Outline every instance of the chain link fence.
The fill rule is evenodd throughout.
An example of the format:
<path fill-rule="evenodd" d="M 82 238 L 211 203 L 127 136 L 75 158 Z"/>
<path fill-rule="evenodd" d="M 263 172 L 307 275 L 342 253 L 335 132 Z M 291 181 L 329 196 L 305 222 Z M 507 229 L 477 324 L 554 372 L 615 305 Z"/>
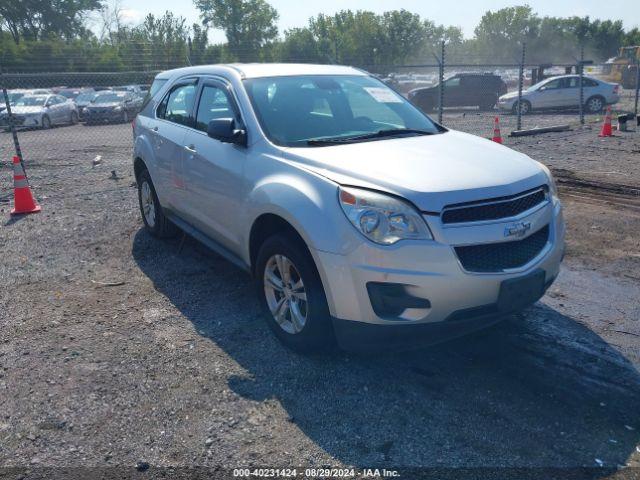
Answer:
<path fill-rule="evenodd" d="M 535 65 L 526 63 L 526 48 L 519 63 L 508 64 L 448 61 L 444 44 L 431 64 L 361 66 L 404 95 L 416 105 L 445 126 L 485 137 L 492 137 L 495 116 L 499 117 L 502 134 L 506 138 L 512 131 L 566 125 L 576 128 L 583 124 L 602 122 L 603 111 L 610 105 L 615 116 L 624 114 L 630 117 L 638 115 L 638 65 L 591 64 L 577 51 L 575 64 L 551 65 Z M 129 156 L 132 142 L 130 122 L 140 110 L 145 94 L 157 71 L 122 72 L 5 73 L 0 76 L 1 87 L 6 89 L 11 116 L 3 98 L 0 102 L 0 162 L 8 166 L 15 151 L 13 138 L 9 130 L 13 123 L 26 160 L 41 162 L 64 158 L 70 151 L 84 151 L 88 157 L 116 151 Z M 103 101 L 112 100 L 109 107 L 98 108 L 95 101 L 99 96 Z"/>

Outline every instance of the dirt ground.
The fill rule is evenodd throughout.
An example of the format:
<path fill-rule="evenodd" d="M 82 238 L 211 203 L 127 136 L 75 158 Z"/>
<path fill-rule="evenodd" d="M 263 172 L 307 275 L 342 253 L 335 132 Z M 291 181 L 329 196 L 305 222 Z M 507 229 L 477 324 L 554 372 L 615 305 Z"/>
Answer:
<path fill-rule="evenodd" d="M 508 145 L 550 166 L 558 176 L 568 227 L 568 250 L 562 274 L 541 302 L 485 332 L 434 347 L 407 353 L 375 352 L 366 357 L 342 353 L 311 357 L 296 356 L 279 345 L 262 320 L 249 277 L 190 238 L 158 241 L 142 231 L 130 158 L 131 131 L 128 125 L 88 127 L 79 126 L 22 134 L 29 179 L 44 211 L 40 214 L 11 220 L 10 137 L 3 133 L 0 206 L 0 420 L 0 478 L 54 478 L 62 467 L 75 467 L 80 478 L 96 478 L 96 472 L 117 472 L 108 467 L 125 467 L 127 475 L 150 466 L 146 479 L 162 467 L 390 467 L 416 479 L 426 466 L 462 479 L 463 473 L 451 467 L 489 467 L 501 470 L 482 472 L 481 478 L 526 478 L 527 472 L 513 468 L 558 469 L 560 479 L 579 471 L 583 478 L 638 478 L 640 467 L 640 200 L 634 189 L 640 188 L 640 134 L 628 133 L 613 139 L 599 139 L 594 129 L 507 140 Z M 553 478 L 543 470 L 534 470 L 536 478 Z M 103 156 L 100 165 L 91 163 L 96 155 Z"/>

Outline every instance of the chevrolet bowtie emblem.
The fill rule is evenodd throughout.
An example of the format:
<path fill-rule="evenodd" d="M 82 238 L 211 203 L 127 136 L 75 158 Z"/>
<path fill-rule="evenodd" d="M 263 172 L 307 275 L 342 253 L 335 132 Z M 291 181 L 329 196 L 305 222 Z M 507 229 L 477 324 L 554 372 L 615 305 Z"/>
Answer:
<path fill-rule="evenodd" d="M 507 226 L 504 231 L 504 237 L 510 237 L 514 236 L 517 237 L 523 237 L 531 228 L 531 222 L 517 222 L 517 223 Z"/>

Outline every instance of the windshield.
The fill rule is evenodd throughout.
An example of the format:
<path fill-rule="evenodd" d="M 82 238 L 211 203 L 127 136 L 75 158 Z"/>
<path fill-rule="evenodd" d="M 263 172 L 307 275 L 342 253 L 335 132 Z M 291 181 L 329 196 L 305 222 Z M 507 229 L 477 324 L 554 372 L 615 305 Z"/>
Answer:
<path fill-rule="evenodd" d="M 12 104 L 18 100 L 19 99 L 25 96 L 25 94 L 23 93 L 12 93 L 10 92 L 8 93 L 9 101 Z"/>
<path fill-rule="evenodd" d="M 15 106 L 44 106 L 46 99 L 46 97 L 24 96 L 15 102 Z"/>
<path fill-rule="evenodd" d="M 102 94 L 97 96 L 96 97 L 93 101 L 93 103 L 113 103 L 120 102 L 124 99 L 124 95 L 122 94 L 110 93 L 106 94 Z"/>
<path fill-rule="evenodd" d="M 89 102 L 93 100 L 97 95 L 96 93 L 83 93 L 85 94 L 81 94 L 76 97 L 76 102 Z"/>
<path fill-rule="evenodd" d="M 244 80 L 249 97 L 263 129 L 271 141 L 281 146 L 306 146 L 323 139 L 337 140 L 370 135 L 387 130 L 408 129 L 430 133 L 439 133 L 440 129 L 426 116 L 407 101 L 380 81 L 369 76 L 301 76 L 258 78 Z"/>

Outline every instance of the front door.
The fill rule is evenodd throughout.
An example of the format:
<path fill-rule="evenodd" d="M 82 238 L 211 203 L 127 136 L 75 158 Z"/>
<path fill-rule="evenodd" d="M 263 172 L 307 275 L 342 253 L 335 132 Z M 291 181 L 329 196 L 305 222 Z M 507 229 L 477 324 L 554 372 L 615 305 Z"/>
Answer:
<path fill-rule="evenodd" d="M 186 184 L 188 216 L 194 219 L 197 227 L 222 244 L 233 251 L 239 251 L 240 239 L 239 211 L 246 195 L 244 177 L 246 147 L 219 141 L 208 136 L 206 132 L 209 122 L 214 119 L 229 118 L 235 119 L 238 128 L 244 128 L 238 107 L 234 100 L 229 87 L 221 81 L 210 79 L 203 81 L 199 93 L 199 100 L 195 115 L 195 128 L 188 131 L 184 140 L 184 168 Z"/>

